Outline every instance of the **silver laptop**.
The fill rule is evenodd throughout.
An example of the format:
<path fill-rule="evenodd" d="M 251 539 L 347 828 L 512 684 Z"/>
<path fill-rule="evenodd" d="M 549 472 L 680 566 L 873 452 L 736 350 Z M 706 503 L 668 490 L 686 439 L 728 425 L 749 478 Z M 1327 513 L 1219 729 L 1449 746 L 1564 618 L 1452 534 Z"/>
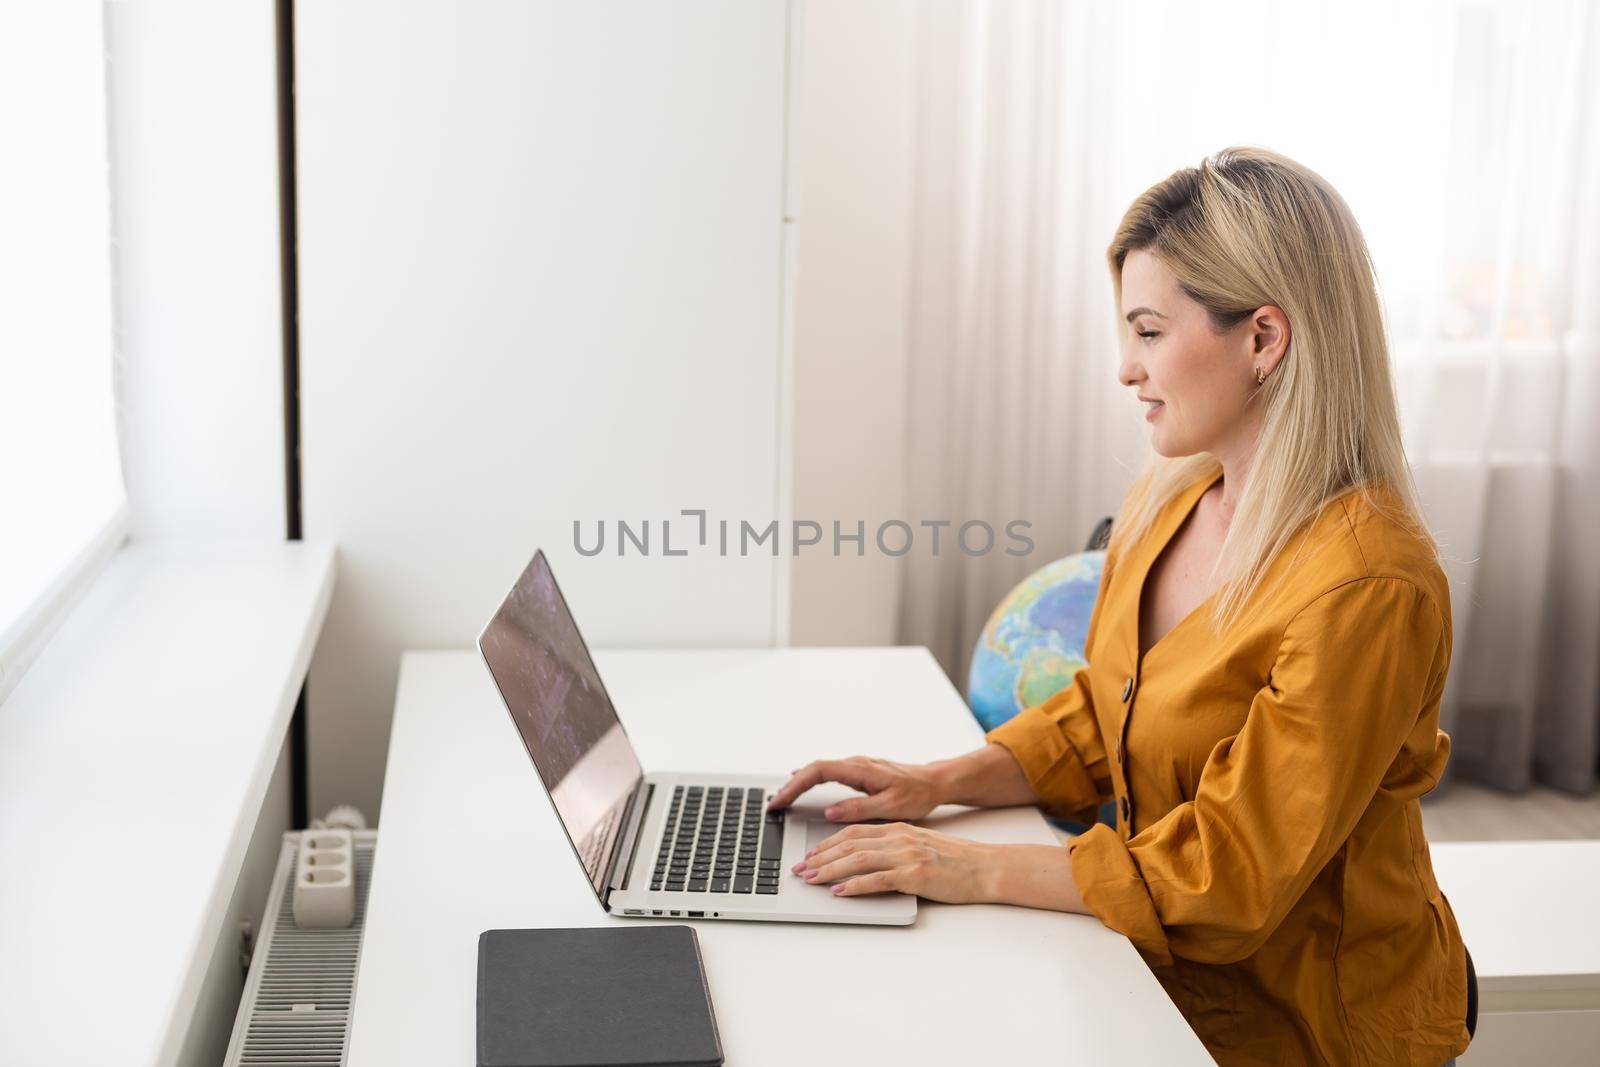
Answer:
<path fill-rule="evenodd" d="M 613 915 L 646 918 L 699 918 L 906 925 L 916 920 L 917 898 L 903 893 L 837 898 L 826 885 L 806 883 L 789 872 L 806 851 L 841 828 L 821 816 L 821 807 L 796 806 L 769 814 L 765 806 L 786 779 L 780 776 L 645 772 L 637 758 L 542 551 L 537 552 L 477 641 L 479 648 L 600 904 Z"/>

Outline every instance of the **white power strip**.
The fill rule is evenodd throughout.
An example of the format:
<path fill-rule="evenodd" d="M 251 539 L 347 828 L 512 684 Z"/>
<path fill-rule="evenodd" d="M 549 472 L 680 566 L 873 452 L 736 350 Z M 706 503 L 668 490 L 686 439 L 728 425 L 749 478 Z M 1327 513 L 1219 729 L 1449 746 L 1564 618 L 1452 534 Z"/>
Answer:
<path fill-rule="evenodd" d="M 347 927 L 354 917 L 355 871 L 352 832 L 346 829 L 316 829 L 300 834 L 294 880 L 292 910 L 296 924 L 303 929 L 323 929 Z"/>

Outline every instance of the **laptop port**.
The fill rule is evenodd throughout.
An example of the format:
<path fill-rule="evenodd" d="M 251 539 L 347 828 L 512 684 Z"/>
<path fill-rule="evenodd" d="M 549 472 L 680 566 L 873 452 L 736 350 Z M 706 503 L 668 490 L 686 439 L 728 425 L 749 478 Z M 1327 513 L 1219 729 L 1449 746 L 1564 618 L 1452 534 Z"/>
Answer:
<path fill-rule="evenodd" d="M 670 910 L 670 916 L 676 917 L 680 915 L 680 911 L 675 909 Z"/>
<path fill-rule="evenodd" d="M 645 913 L 643 909 L 637 909 L 629 908 L 624 910 L 626 915 L 644 915 Z"/>
<path fill-rule="evenodd" d="M 660 916 L 664 913 L 659 909 L 652 909 L 651 915 L 656 916 Z"/>
<path fill-rule="evenodd" d="M 698 917 L 702 918 L 706 916 L 704 911 L 687 911 L 687 917 Z"/>

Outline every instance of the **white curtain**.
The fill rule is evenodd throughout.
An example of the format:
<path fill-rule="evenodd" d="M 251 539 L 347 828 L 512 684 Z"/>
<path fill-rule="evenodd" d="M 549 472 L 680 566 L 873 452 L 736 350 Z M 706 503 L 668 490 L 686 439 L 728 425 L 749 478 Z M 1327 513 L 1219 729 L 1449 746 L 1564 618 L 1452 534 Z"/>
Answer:
<path fill-rule="evenodd" d="M 1455 49 L 1448 106 L 1429 117 L 1450 135 L 1436 161 L 1439 196 L 1418 206 L 1417 286 L 1403 308 L 1391 307 L 1408 444 L 1431 520 L 1449 558 L 1457 641 L 1445 722 L 1455 744 L 1454 773 L 1516 791 L 1538 781 L 1578 792 L 1594 786 L 1600 728 L 1600 441 L 1593 432 L 1600 402 L 1600 170 L 1600 14 L 1590 2 L 1464 3 L 1447 26 Z"/>
<path fill-rule="evenodd" d="M 908 558 L 900 637 L 929 646 L 958 680 L 987 612 L 1021 574 L 1081 545 L 1095 519 L 1113 510 L 1145 445 L 1136 408 L 1115 383 L 1116 346 L 1104 249 L 1123 208 L 1148 185 L 1228 144 L 1265 144 L 1325 175 L 1349 201 L 1372 249 L 1390 326 L 1409 451 L 1452 578 L 1456 652 L 1444 718 L 1457 747 L 1452 771 L 1516 790 L 1538 780 L 1579 792 L 1593 787 L 1600 742 L 1600 290 L 1600 14 L 1588 0 L 1448 0 L 1399 6 L 1366 1 L 1192 5 L 1171 0 L 1110 3 L 946 1 L 919 5 L 918 138 L 914 174 L 908 486 L 912 513 L 1032 519 L 1040 549 L 1032 556 Z"/>
<path fill-rule="evenodd" d="M 918 516 L 987 523 L 998 532 L 1015 519 L 1030 523 L 1031 555 L 916 553 L 905 556 L 899 632 L 901 642 L 926 645 L 958 683 L 964 678 L 974 640 L 995 603 L 1021 578 L 1044 563 L 1082 548 L 1097 520 L 1113 512 L 1144 453 L 1138 421 L 1114 380 L 1117 358 L 1104 249 L 1118 213 L 1105 160 L 1112 138 L 1111 5 L 1098 3 L 966 3 L 944 0 L 919 4 L 917 115 L 913 170 L 907 437 L 908 513 Z"/>

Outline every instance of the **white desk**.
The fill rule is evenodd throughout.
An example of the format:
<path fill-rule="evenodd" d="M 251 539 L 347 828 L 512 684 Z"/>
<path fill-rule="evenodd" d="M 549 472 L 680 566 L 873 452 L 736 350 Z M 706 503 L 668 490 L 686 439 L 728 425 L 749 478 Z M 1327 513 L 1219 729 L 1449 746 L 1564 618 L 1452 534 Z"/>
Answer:
<path fill-rule="evenodd" d="M 132 545 L 121 549 L 0 709 L 0 1064 L 172 1064 L 179 1056 L 333 587 L 333 548 L 312 543 L 194 543 Z"/>
<path fill-rule="evenodd" d="M 1211 1063 L 1206 1051 L 1128 942 L 1089 917 L 998 906 L 950 906 L 923 901 L 916 925 L 899 928 L 695 920 L 728 1064 L 901 1063 Z M 401 667 L 374 876 L 358 981 L 349 1062 L 356 1067 L 475 1063 L 475 977 L 478 934 L 488 928 L 606 925 L 629 922 L 604 915 L 586 884 L 506 711 L 476 653 L 407 653 Z M 923 648 L 706 651 L 616 651 L 596 654 L 600 670 L 644 764 L 651 770 L 783 773 L 813 758 L 864 753 L 919 762 L 959 754 L 982 744 L 981 729 Z M 1035 809 L 978 812 L 947 808 L 940 828 L 976 839 L 1049 844 L 1056 839 Z"/>

